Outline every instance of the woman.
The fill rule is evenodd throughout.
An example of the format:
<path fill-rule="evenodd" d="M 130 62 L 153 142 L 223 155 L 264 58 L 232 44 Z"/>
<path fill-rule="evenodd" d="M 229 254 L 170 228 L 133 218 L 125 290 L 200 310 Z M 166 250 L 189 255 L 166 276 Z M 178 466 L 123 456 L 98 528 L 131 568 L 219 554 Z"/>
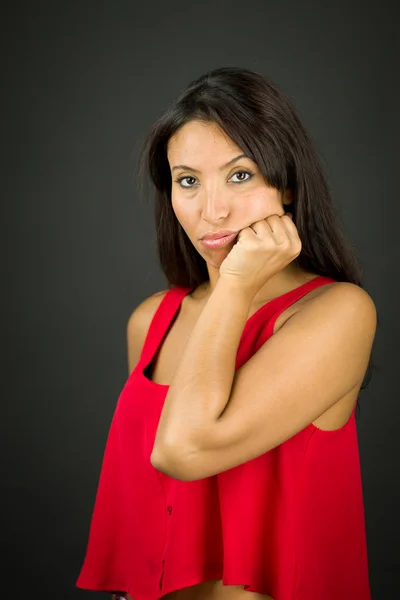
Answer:
<path fill-rule="evenodd" d="M 145 300 L 132 313 L 127 328 L 129 377 L 120 395 L 107 442 L 84 564 L 77 583 L 80 588 L 105 591 L 136 600 L 215 600 L 370 600 L 362 491 L 354 408 L 370 363 L 377 318 L 374 303 L 362 287 L 356 261 L 342 234 L 324 176 L 310 139 L 287 98 L 267 78 L 246 69 L 219 68 L 195 80 L 155 125 L 145 146 L 144 161 L 156 190 L 156 221 L 160 262 L 169 287 Z"/>

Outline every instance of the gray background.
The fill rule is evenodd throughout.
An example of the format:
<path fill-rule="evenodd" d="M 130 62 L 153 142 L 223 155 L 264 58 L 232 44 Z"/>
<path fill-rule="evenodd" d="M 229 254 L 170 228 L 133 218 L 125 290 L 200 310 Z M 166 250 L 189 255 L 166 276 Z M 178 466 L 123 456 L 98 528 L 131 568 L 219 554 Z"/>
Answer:
<path fill-rule="evenodd" d="M 399 363 L 397 303 L 399 248 L 397 179 L 399 168 L 398 8 L 388 2 L 232 2 L 226 3 L 150 2 L 14 2 L 2 6 L 2 37 L 1 186 L 3 203 L 3 309 L 4 425 L 2 437 L 3 548 L 7 556 L 2 579 L 3 592 L 31 597 L 88 598 L 90 593 L 73 588 L 83 560 L 106 436 L 117 398 L 127 376 L 126 325 L 131 311 L 148 295 L 166 286 L 156 258 L 152 199 L 137 196 L 137 151 L 153 122 L 190 81 L 217 66 L 242 66 L 266 73 L 291 97 L 325 160 L 327 175 L 363 269 L 365 286 L 376 303 L 381 322 L 375 341 L 373 358 L 379 367 L 368 389 L 360 395 L 361 413 L 357 416 L 364 491 L 371 585 L 374 600 L 399 599 L 399 423 L 396 369 Z"/>

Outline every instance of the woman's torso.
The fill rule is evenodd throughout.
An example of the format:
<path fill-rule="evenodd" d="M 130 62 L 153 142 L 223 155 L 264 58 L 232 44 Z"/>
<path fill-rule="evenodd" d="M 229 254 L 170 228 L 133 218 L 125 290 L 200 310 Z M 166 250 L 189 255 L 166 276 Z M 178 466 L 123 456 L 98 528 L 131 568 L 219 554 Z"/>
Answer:
<path fill-rule="evenodd" d="M 227 586 L 222 584 L 222 580 L 208 580 L 203 583 L 168 593 L 162 596 L 162 600 L 273 600 L 271 596 L 261 594 L 247 591 L 244 591 L 243 586 Z M 126 595 L 127 600 L 136 600 L 130 596 Z"/>
<path fill-rule="evenodd" d="M 185 345 L 206 302 L 200 299 L 196 300 L 193 294 L 185 297 L 161 344 L 152 361 L 144 371 L 145 376 L 153 382 L 169 386 L 179 363 Z M 163 596 L 163 600 L 274 600 L 269 596 L 246 591 L 241 586 L 223 586 L 221 580 L 207 581 L 206 582 L 169 593 Z M 349 418 L 358 394 L 358 388 L 343 398 L 313 423 L 321 429 L 335 429 L 342 426 Z M 279 314 L 272 329 L 274 334 L 282 327 L 287 320 L 307 303 L 315 301 L 318 296 L 326 292 L 330 284 L 318 287 L 310 291 Z M 295 283 L 292 287 L 282 291 L 279 296 L 314 278 L 316 274 L 305 273 L 302 281 Z M 266 298 L 262 304 L 252 306 L 249 312 L 248 319 L 264 304 L 274 298 Z M 154 313 L 162 300 L 165 294 L 158 294 L 154 309 Z"/>

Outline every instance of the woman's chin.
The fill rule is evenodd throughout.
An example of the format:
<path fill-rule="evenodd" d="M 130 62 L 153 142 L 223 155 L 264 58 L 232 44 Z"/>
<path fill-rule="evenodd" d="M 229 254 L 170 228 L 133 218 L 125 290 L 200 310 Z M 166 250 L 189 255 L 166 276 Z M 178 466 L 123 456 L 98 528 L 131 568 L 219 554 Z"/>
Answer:
<path fill-rule="evenodd" d="M 203 259 L 206 261 L 207 265 L 213 268 L 218 269 L 229 253 L 232 248 L 234 244 L 232 241 L 229 245 L 218 249 L 206 249 L 205 251 L 203 247 L 201 252 L 198 250 Z"/>

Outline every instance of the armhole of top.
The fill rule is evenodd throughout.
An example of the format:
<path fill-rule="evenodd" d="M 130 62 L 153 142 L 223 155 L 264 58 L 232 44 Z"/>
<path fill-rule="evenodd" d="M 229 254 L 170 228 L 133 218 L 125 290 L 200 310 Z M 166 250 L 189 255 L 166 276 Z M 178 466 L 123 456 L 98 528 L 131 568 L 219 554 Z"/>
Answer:
<path fill-rule="evenodd" d="M 301 294 L 297 288 L 291 292 L 284 302 L 283 301 L 269 319 L 265 331 L 265 341 L 272 336 L 275 323 L 281 313 L 310 292 L 325 285 L 328 285 L 333 283 L 337 283 L 337 280 L 323 276 L 319 276 L 314 279 L 318 279 L 318 284 L 314 283 L 312 279 L 305 288 L 301 290 Z"/>

